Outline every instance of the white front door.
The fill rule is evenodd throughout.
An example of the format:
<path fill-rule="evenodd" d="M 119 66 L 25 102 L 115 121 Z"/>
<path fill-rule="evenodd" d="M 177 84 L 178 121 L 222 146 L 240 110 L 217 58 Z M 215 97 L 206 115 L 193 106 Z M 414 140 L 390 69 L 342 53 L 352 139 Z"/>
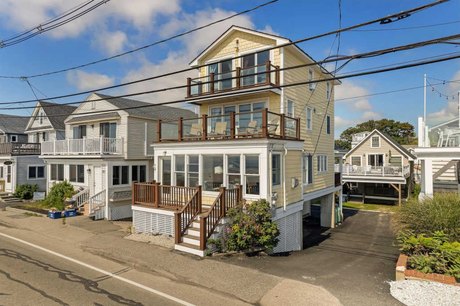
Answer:
<path fill-rule="evenodd" d="M 3 173 L 4 171 L 5 187 L 5 191 L 9 192 L 13 192 L 13 166 L 11 165 L 4 165 L 3 168 L 4 168 Z"/>
<path fill-rule="evenodd" d="M 93 186 L 94 194 L 98 193 L 105 189 L 105 181 L 103 177 L 103 166 L 96 166 L 94 167 L 94 171 Z"/>

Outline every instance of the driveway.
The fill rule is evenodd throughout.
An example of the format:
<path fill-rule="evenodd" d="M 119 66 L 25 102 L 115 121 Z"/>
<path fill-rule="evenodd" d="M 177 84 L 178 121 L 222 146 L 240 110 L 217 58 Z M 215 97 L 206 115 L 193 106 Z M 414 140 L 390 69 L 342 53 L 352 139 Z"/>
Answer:
<path fill-rule="evenodd" d="M 344 210 L 345 219 L 342 225 L 335 229 L 320 228 L 318 224 L 319 211 L 318 207 L 313 207 L 312 212 L 313 217 L 304 222 L 304 250 L 281 256 L 238 257 L 221 258 L 217 259 L 234 264 L 249 267 L 271 274 L 302 281 L 316 285 L 322 286 L 334 295 L 345 305 L 402 305 L 390 295 L 388 281 L 394 280 L 394 270 L 398 255 L 398 251 L 394 244 L 394 238 L 391 228 L 391 214 Z"/>

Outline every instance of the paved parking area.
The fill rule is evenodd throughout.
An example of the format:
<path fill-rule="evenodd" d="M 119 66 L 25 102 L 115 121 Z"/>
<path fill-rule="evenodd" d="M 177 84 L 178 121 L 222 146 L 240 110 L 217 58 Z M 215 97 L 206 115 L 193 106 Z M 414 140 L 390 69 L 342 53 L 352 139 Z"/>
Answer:
<path fill-rule="evenodd" d="M 398 254 L 397 248 L 394 244 L 394 238 L 391 228 L 391 214 L 345 210 L 345 222 L 336 229 L 327 229 L 319 227 L 318 215 L 319 211 L 318 207 L 313 207 L 313 217 L 304 222 L 304 250 L 281 256 L 240 257 L 221 258 L 217 259 L 239 265 L 251 267 L 270 274 L 302 281 L 313 284 L 322 286 L 334 295 L 345 305 L 402 305 L 390 295 L 389 286 L 387 282 L 394 279 L 394 269 Z"/>

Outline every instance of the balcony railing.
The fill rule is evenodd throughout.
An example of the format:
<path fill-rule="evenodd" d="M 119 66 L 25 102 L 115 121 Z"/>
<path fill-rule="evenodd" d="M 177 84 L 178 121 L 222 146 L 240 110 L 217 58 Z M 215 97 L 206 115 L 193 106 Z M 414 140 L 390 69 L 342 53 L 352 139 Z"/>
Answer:
<path fill-rule="evenodd" d="M 223 73 L 211 73 L 205 76 L 196 78 L 187 78 L 187 98 L 217 93 L 248 88 L 260 86 L 279 86 L 280 80 L 279 66 L 273 66 L 269 60 L 265 63 L 260 65 L 243 68 L 238 67 L 234 70 Z"/>
<path fill-rule="evenodd" d="M 158 121 L 158 141 L 162 142 L 224 140 L 252 138 L 273 138 L 293 140 L 300 140 L 300 119 L 288 117 L 283 114 L 278 114 L 264 109 L 258 111 L 239 113 L 231 113 L 224 115 L 212 116 L 204 115 L 200 117 L 176 120 L 172 121 Z"/>
<path fill-rule="evenodd" d="M 40 143 L 0 143 L 0 155 L 40 155 Z"/>
<path fill-rule="evenodd" d="M 48 141 L 42 143 L 42 147 L 41 154 L 44 155 L 118 155 L 123 154 L 123 138 L 109 138 L 102 137 L 98 138 L 71 139 Z"/>
<path fill-rule="evenodd" d="M 396 166 L 364 166 L 348 165 L 344 165 L 342 173 L 343 177 L 352 176 L 361 176 L 384 177 L 407 177 L 409 174 L 409 166 L 400 167 Z"/>

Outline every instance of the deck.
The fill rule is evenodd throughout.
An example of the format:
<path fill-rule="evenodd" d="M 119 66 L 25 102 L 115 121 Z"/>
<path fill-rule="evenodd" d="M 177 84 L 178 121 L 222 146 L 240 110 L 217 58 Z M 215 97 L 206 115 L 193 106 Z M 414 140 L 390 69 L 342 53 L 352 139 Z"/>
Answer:
<path fill-rule="evenodd" d="M 15 156 L 26 155 L 40 155 L 41 150 L 41 146 L 40 143 L 21 143 L 17 142 L 19 143 L 0 143 L 0 155 L 11 155 Z"/>

